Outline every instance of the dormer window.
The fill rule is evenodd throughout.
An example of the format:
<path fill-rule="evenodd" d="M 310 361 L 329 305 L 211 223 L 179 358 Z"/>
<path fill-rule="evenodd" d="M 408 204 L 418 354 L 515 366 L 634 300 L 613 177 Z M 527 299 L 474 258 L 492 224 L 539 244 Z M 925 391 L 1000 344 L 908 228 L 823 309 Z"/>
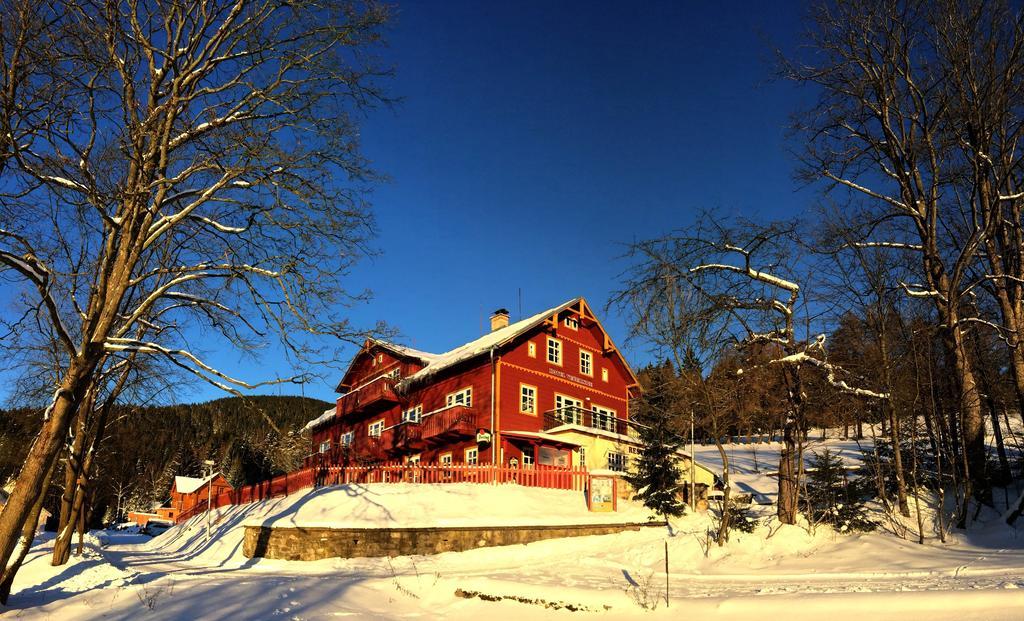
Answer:
<path fill-rule="evenodd" d="M 567 316 L 564 320 L 564 325 L 568 328 L 574 330 L 578 330 L 579 324 L 578 319 L 571 316 Z"/>

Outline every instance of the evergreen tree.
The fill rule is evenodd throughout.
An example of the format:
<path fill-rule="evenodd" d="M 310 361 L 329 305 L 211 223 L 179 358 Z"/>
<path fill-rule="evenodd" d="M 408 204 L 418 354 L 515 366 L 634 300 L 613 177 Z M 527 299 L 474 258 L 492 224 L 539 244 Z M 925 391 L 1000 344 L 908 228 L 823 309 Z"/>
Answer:
<path fill-rule="evenodd" d="M 858 478 L 849 478 L 842 460 L 827 449 L 819 453 L 814 453 L 810 460 L 807 475 L 807 494 L 805 500 L 805 513 L 815 522 L 830 524 L 836 531 L 843 532 L 873 530 L 877 525 L 866 516 L 865 500 L 870 494 L 870 483 Z"/>
<path fill-rule="evenodd" d="M 666 361 L 663 365 L 643 370 L 641 376 L 648 384 L 646 394 L 639 404 L 636 420 L 639 424 L 639 437 L 643 448 L 633 470 L 624 477 L 637 491 L 634 498 L 643 502 L 645 506 L 666 517 L 683 515 L 685 505 L 678 498 L 681 475 L 676 454 L 682 445 L 683 439 L 672 426 L 672 391 L 675 384 L 676 374 L 670 363 Z"/>

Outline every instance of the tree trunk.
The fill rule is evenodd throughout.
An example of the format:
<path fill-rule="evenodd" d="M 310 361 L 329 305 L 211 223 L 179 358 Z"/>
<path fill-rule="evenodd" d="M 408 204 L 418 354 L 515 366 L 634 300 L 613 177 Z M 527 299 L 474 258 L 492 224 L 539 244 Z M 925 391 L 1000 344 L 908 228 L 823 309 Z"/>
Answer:
<path fill-rule="evenodd" d="M 728 455 L 720 441 L 715 443 L 722 460 L 723 470 L 722 469 L 723 482 L 722 518 L 720 524 L 717 538 L 717 542 L 720 547 L 725 545 L 728 540 L 731 516 L 731 503 L 729 473 L 729 462 Z"/>
<path fill-rule="evenodd" d="M 27 519 L 21 527 L 18 547 L 8 563 L 0 567 L 6 567 L 0 574 L 0 604 L 6 605 L 10 595 L 14 579 L 29 551 L 34 538 L 39 518 L 43 508 L 44 501 L 48 491 L 54 468 L 52 466 L 44 478 L 45 483 L 30 509 Z"/>
<path fill-rule="evenodd" d="M 882 358 L 883 374 L 886 390 L 891 397 L 887 400 L 883 400 L 881 404 L 884 413 L 888 413 L 889 427 L 889 433 L 893 450 L 893 464 L 897 486 L 897 497 L 899 512 L 905 517 L 910 517 L 910 511 L 907 496 L 907 490 L 903 465 L 899 422 L 896 413 L 896 408 L 892 405 L 893 386 L 889 356 L 888 335 L 884 322 L 880 327 L 879 332 L 880 351 Z"/>
<path fill-rule="evenodd" d="M 991 504 L 991 494 L 986 471 L 986 453 L 984 441 L 984 425 L 981 407 L 981 398 L 975 370 L 967 351 L 963 333 L 959 328 L 955 327 L 950 332 L 952 341 L 955 369 L 960 386 L 960 427 L 963 445 L 964 470 L 970 489 L 970 495 L 974 495 L 982 502 Z M 953 316 L 949 325 L 955 325 L 957 317 Z"/>
<path fill-rule="evenodd" d="M 24 527 L 31 516 L 37 502 L 48 488 L 58 455 L 73 419 L 90 383 L 89 378 L 99 359 L 98 355 L 91 361 L 77 358 L 73 361 L 62 382 L 42 428 L 33 442 L 7 502 L 0 512 L 0 567 L 11 568 L 10 562 L 19 546 L 30 545 L 34 534 L 26 543 L 21 540 Z"/>
<path fill-rule="evenodd" d="M 66 563 L 70 555 L 69 550 L 76 517 L 75 509 L 76 505 L 80 506 L 80 502 L 77 498 L 81 485 L 81 479 L 83 475 L 83 455 L 86 442 L 86 413 L 88 409 L 88 397 L 75 418 L 76 431 L 71 445 L 68 449 L 65 464 L 64 489 L 61 497 L 61 501 L 57 535 L 55 539 L 51 564 L 55 566 Z"/>

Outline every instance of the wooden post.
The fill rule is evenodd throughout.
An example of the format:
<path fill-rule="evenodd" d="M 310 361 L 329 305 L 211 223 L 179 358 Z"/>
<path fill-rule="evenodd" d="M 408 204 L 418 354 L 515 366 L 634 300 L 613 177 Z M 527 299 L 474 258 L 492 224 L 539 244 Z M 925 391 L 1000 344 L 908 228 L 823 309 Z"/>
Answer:
<path fill-rule="evenodd" d="M 665 595 L 666 607 L 670 606 L 669 605 L 669 569 L 668 550 L 667 539 L 664 543 L 664 555 L 665 569 Z"/>

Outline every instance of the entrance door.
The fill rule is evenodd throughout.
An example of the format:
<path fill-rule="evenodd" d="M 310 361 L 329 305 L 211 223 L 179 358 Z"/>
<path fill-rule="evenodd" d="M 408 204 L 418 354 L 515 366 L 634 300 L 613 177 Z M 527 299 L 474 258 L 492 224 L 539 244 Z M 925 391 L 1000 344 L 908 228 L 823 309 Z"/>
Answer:
<path fill-rule="evenodd" d="M 555 417 L 565 423 L 579 425 L 583 425 L 583 401 L 578 399 L 556 394 L 555 397 Z"/>

